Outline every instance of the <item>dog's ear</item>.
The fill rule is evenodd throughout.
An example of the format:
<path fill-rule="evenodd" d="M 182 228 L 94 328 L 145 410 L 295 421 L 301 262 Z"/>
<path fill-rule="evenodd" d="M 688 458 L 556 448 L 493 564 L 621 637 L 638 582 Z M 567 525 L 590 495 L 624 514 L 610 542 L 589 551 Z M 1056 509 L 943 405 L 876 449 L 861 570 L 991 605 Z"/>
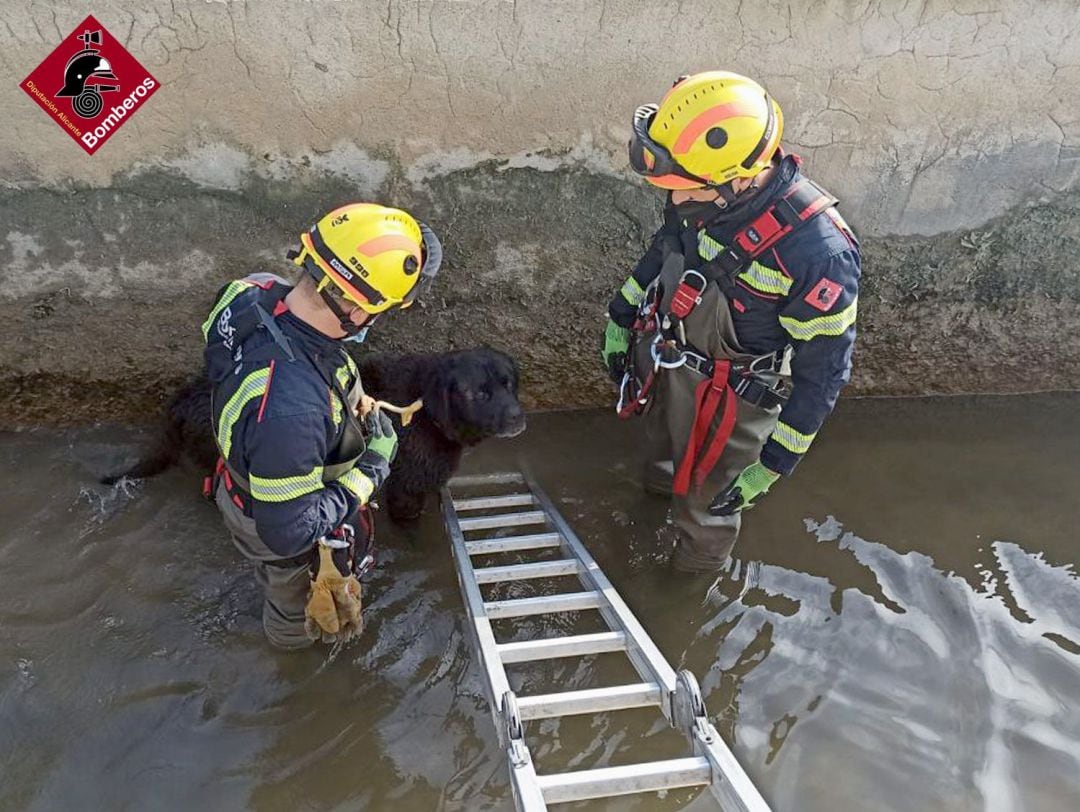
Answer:
<path fill-rule="evenodd" d="M 454 424 L 454 416 L 451 402 L 458 388 L 458 384 L 453 374 L 452 365 L 445 363 L 433 363 L 425 372 L 423 390 L 424 409 L 430 414 L 437 424 L 444 426 L 450 426 Z"/>

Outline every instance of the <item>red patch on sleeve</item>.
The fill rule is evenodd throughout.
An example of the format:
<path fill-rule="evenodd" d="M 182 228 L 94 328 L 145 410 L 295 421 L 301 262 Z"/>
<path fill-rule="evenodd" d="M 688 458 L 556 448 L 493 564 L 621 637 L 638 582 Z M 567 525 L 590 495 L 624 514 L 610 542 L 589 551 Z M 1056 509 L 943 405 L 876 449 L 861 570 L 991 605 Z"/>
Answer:
<path fill-rule="evenodd" d="M 828 312 L 838 299 L 843 289 L 839 283 L 823 278 L 804 298 L 805 302 L 821 312 Z"/>
<path fill-rule="evenodd" d="M 745 313 L 747 309 L 743 303 L 737 299 L 733 299 L 732 302 L 733 307 L 740 313 Z"/>

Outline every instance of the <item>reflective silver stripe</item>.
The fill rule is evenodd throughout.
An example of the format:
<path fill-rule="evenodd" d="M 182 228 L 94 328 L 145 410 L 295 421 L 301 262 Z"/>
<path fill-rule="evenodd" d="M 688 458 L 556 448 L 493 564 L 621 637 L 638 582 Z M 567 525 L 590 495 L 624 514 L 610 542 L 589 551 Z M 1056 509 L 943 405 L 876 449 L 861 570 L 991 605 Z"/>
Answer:
<path fill-rule="evenodd" d="M 804 454 L 809 448 L 817 433 L 805 434 L 800 432 L 782 421 L 778 421 L 771 435 L 772 439 L 793 453 L 798 454 Z"/>
<path fill-rule="evenodd" d="M 630 304 L 637 307 L 644 300 L 645 292 L 635 278 L 631 276 L 625 282 L 620 291 L 624 299 Z"/>
<path fill-rule="evenodd" d="M 323 487 L 322 477 L 324 468 L 317 465 L 311 472 L 301 475 L 279 478 L 267 478 L 249 474 L 250 493 L 254 499 L 265 502 L 282 502 L 297 498 L 313 492 Z"/>
<path fill-rule="evenodd" d="M 790 291 L 792 280 L 781 272 L 770 268 L 754 260 L 748 268 L 739 274 L 738 278 L 752 288 L 760 292 L 773 295 L 787 295 Z M 698 234 L 699 255 L 706 261 L 710 261 L 725 249 L 724 245 L 701 230 Z"/>
<path fill-rule="evenodd" d="M 236 391 L 225 405 L 219 417 L 217 429 L 217 439 L 223 457 L 227 459 L 231 449 L 232 431 L 244 408 L 251 401 L 264 395 L 270 378 L 270 372 L 269 367 L 264 367 L 249 374 L 241 383 Z"/>
<path fill-rule="evenodd" d="M 780 324 L 794 339 L 806 341 L 819 336 L 839 336 L 855 323 L 857 314 L 857 298 L 849 306 L 838 312 L 804 321 L 784 316 L 779 317 Z"/>
<path fill-rule="evenodd" d="M 754 289 L 764 293 L 786 296 L 790 291 L 792 280 L 780 272 L 755 261 L 751 263 L 749 268 L 739 274 L 738 278 Z"/>
<path fill-rule="evenodd" d="M 213 308 L 207 318 L 202 325 L 202 333 L 204 337 L 204 341 L 208 341 L 208 334 L 210 329 L 220 314 L 237 296 L 255 285 L 244 280 L 235 280 L 229 284 L 225 291 Z"/>
<path fill-rule="evenodd" d="M 353 468 L 340 476 L 335 481 L 340 483 L 358 497 L 361 503 L 367 503 L 375 489 L 375 483 L 357 468 Z"/>

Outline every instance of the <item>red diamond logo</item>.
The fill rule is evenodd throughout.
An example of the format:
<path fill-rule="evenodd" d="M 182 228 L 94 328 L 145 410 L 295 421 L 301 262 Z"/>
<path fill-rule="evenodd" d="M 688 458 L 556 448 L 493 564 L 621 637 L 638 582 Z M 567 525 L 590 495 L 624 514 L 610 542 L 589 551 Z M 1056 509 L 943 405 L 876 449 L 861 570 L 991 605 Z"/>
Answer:
<path fill-rule="evenodd" d="M 816 286 L 804 297 L 804 301 L 813 307 L 823 312 L 827 312 L 837 300 L 843 289 L 841 285 L 826 278 L 822 278 Z"/>
<path fill-rule="evenodd" d="M 158 81 L 92 16 L 88 16 L 19 86 L 44 110 L 89 154 L 93 154 L 134 114 L 159 87 Z"/>

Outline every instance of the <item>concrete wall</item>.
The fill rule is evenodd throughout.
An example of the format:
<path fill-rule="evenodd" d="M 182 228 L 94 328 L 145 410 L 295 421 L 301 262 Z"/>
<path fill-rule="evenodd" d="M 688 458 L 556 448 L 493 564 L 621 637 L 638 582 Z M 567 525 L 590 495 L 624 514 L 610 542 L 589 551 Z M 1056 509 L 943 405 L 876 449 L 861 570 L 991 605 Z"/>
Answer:
<path fill-rule="evenodd" d="M 1080 9 L 1066 0 L 780 0 L 776 2 L 619 0 L 576 2 L 509 0 L 183 2 L 100 0 L 54 4 L 9 2 L 0 7 L 0 104 L 0 313 L 9 339 L 0 349 L 0 415 L 6 420 L 56 419 L 49 395 L 63 393 L 77 417 L 139 414 L 198 360 L 197 326 L 215 289 L 228 277 L 258 268 L 284 270 L 279 256 L 313 217 L 347 199 L 374 198 L 412 209 L 444 235 L 449 261 L 427 308 L 380 326 L 379 348 L 466 346 L 488 340 L 523 359 L 531 405 L 554 406 L 603 403 L 607 390 L 595 357 L 605 301 L 627 272 L 656 221 L 658 197 L 625 171 L 628 120 L 636 104 L 658 99 L 679 73 L 721 66 L 756 76 L 786 110 L 786 145 L 804 156 L 811 175 L 839 197 L 867 252 L 855 392 L 873 393 L 1080 387 L 1078 332 L 1080 217 L 1068 197 L 1080 176 Z M 18 84 L 87 13 L 93 13 L 162 82 L 162 88 L 94 157 L 88 157 L 20 91 Z"/>

